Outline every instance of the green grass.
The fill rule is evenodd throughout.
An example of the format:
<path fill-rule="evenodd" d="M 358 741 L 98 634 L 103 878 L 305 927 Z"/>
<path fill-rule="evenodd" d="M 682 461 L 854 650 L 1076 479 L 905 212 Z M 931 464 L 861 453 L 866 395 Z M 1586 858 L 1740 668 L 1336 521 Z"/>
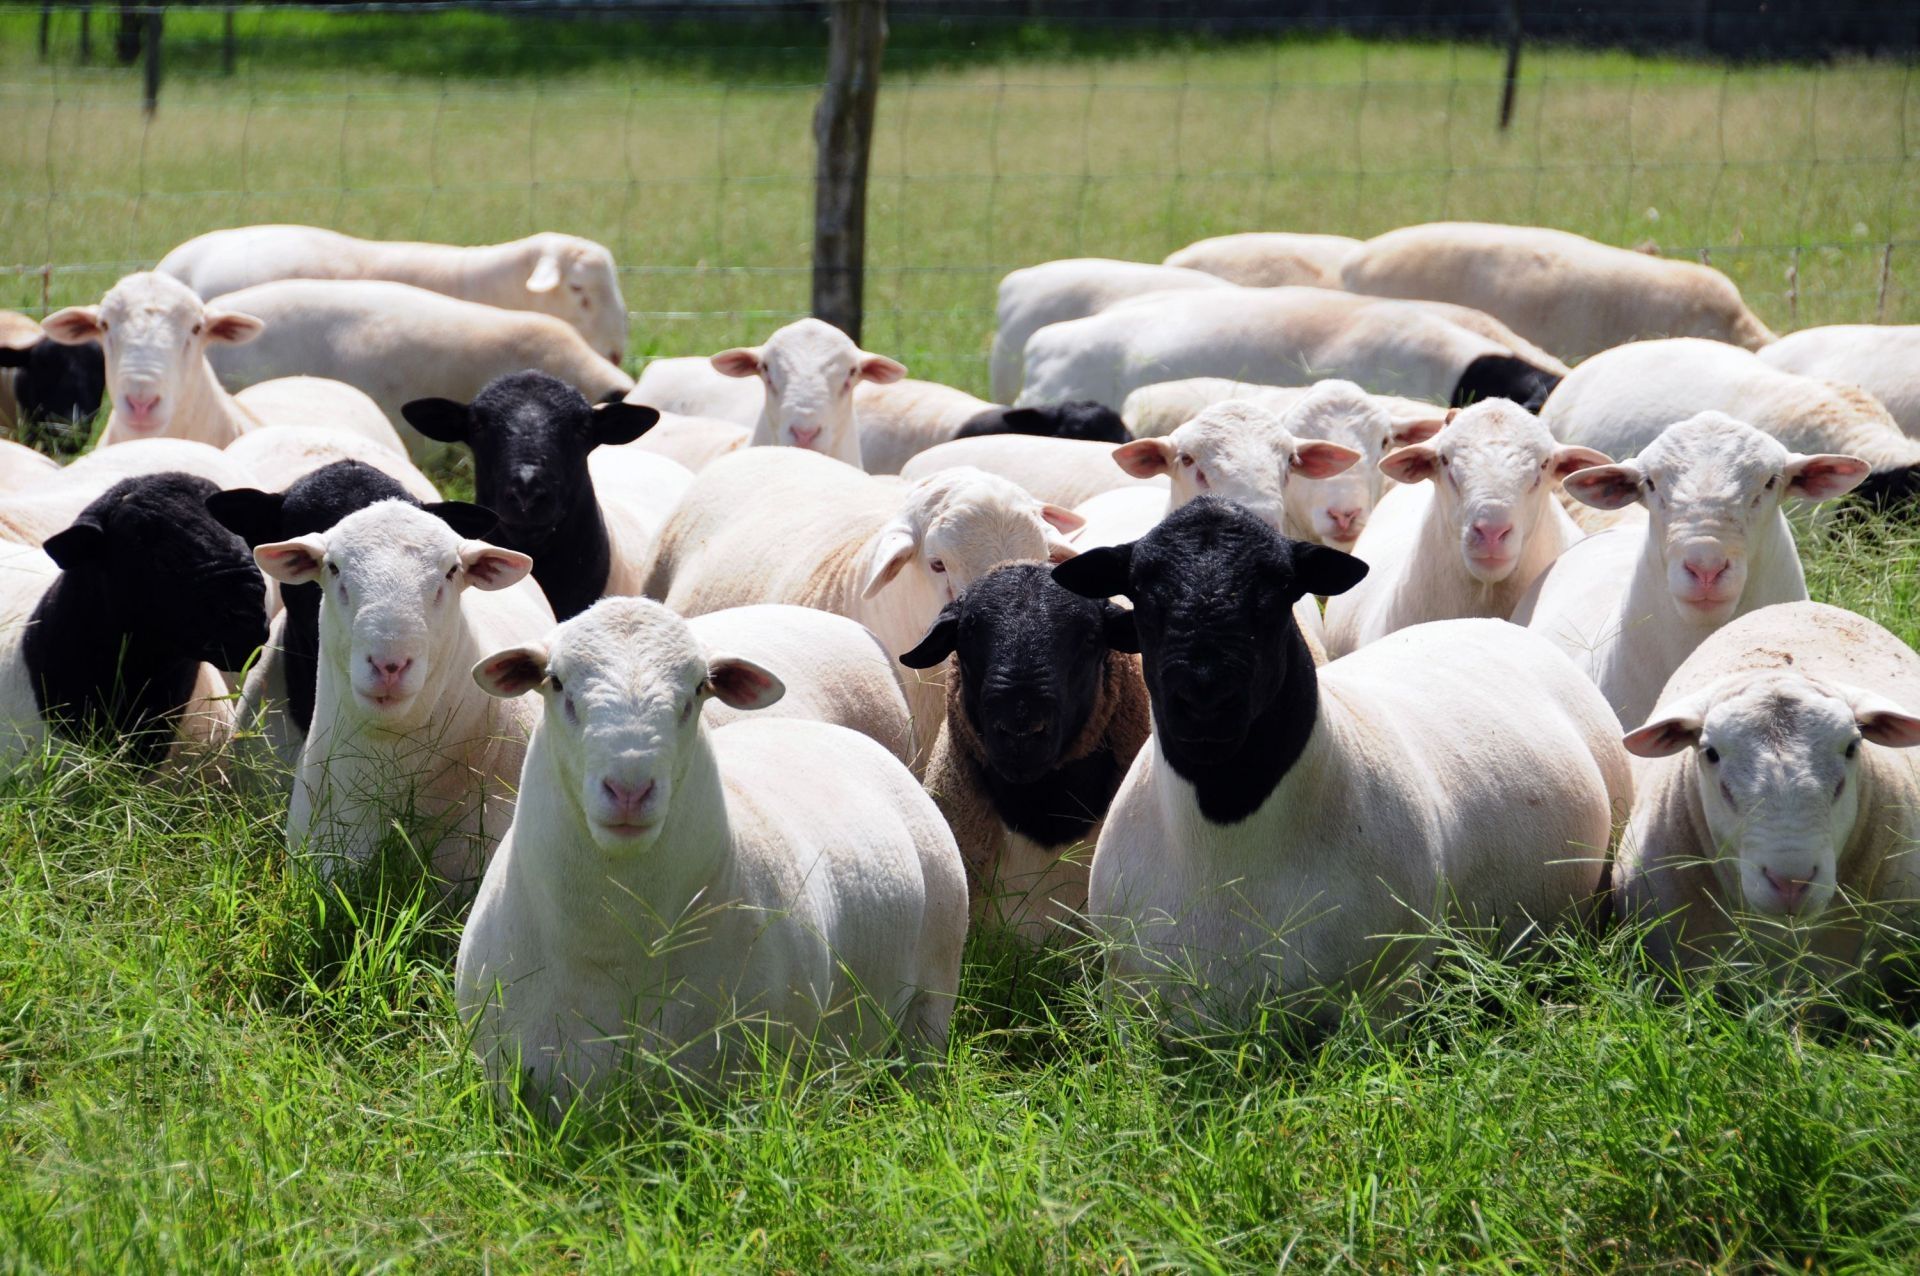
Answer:
<path fill-rule="evenodd" d="M 287 863 L 273 801 L 135 776 L 106 757 L 77 753 L 0 791 L 0 1270 L 1011 1269 L 1914 1270 L 1920 1263 L 1920 1044 L 1904 1020 L 1861 1006 L 1844 1035 L 1802 1029 L 1789 1006 L 1656 996 L 1632 956 L 1633 936 L 1567 940 L 1527 962 L 1462 949 L 1401 1040 L 1382 1044 L 1355 1026 L 1302 1054 L 1261 1039 L 1163 1048 L 1095 1003 L 1073 957 L 1023 963 L 976 942 L 950 1057 L 933 1081 L 907 1089 L 884 1067 L 761 1079 L 725 1104 L 680 1108 L 613 1134 L 559 1136 L 491 1112 L 451 1007 L 448 924 L 406 893 L 348 902 Z M 1904 143 L 1913 112 L 1905 68 L 1873 63 L 1738 69 L 1574 51 L 1529 53 L 1515 133 L 1492 132 L 1498 60 L 1494 50 L 1328 40 L 1224 44 L 1071 37 L 1025 27 L 975 36 L 902 26 L 896 33 L 875 160 L 871 344 L 924 373 L 982 389 L 993 280 L 1009 266 L 1079 252 L 1155 258 L 1199 235 L 1262 225 L 1366 233 L 1422 217 L 1489 216 L 1562 225 L 1612 241 L 1711 249 L 1771 323 L 1920 319 L 1909 260 L 1920 210 Z M 159 117 L 144 127 L 131 72 L 72 64 L 70 26 L 54 65 L 33 58 L 31 14 L 0 16 L 0 257 L 57 271 L 0 277 L 0 305 L 93 300 L 119 272 L 212 225 L 283 217 L 375 234 L 487 240 L 561 226 L 606 239 L 628 268 L 638 351 L 684 353 L 755 339 L 806 302 L 808 132 L 819 31 L 512 23 L 474 14 L 422 22 L 245 16 L 240 74 L 221 78 L 206 16 L 172 15 L 176 45 Z M 1920 531 L 1844 512 L 1797 521 L 1814 596 L 1854 607 L 1915 641 Z"/>

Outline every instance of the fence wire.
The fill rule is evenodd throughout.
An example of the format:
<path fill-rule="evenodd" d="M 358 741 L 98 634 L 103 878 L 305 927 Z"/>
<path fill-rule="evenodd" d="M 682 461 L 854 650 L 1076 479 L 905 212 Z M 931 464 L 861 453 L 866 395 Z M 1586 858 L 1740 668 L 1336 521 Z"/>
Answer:
<path fill-rule="evenodd" d="M 1022 3 L 971 3 L 962 18 L 897 7 L 880 99 L 869 196 L 866 345 L 904 357 L 917 372 L 983 391 L 995 283 L 1008 269 L 1061 256 L 1107 256 L 1154 261 L 1201 236 L 1266 228 L 1367 236 L 1414 221 L 1465 219 L 1545 224 L 1719 266 L 1772 325 L 1920 321 L 1914 282 L 1920 223 L 1911 138 L 1916 114 L 1911 60 L 1847 55 L 1809 64 L 1750 63 L 1559 45 L 1525 46 L 1511 127 L 1497 128 L 1505 55 L 1502 45 L 1331 32 L 1201 35 L 1168 21 L 1062 22 Z M 0 8 L 0 304 L 34 313 L 96 298 L 122 273 L 151 265 L 175 243 L 214 227 L 276 221 L 315 223 L 370 237 L 490 242 L 555 228 L 605 241 L 621 263 L 637 355 L 703 352 L 755 339 L 807 307 L 813 208 L 811 115 L 824 65 L 824 24 L 813 6 L 676 5 L 664 13 L 609 6 L 563 14 L 386 5 L 166 9 L 159 109 L 141 111 L 141 69 L 117 62 L 118 7 L 95 7 L 81 60 L 81 6 L 51 8 L 29 7 Z M 1895 26 L 1916 12 L 1882 7 Z"/>

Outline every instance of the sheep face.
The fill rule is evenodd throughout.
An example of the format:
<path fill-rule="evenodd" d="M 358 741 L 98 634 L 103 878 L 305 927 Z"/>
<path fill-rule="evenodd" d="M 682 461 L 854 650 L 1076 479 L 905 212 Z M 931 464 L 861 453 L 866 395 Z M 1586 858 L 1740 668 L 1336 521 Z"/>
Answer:
<path fill-rule="evenodd" d="M 596 351 L 617 366 L 623 359 L 628 327 L 628 316 L 612 254 L 602 245 L 569 235 L 550 234 L 537 237 L 539 255 L 526 282 L 529 309 L 553 315 L 575 327 Z"/>
<path fill-rule="evenodd" d="M 1249 509 L 1277 531 L 1283 530 L 1292 490 L 1313 485 L 1289 483 L 1289 478 L 1326 479 L 1350 469 L 1362 456 L 1358 451 L 1338 444 L 1294 437 L 1273 413 L 1249 401 L 1230 400 L 1212 405 L 1165 437 L 1138 440 L 1114 450 L 1115 461 L 1129 474 L 1143 478 L 1164 473 L 1171 479 L 1171 506 L 1177 508 L 1203 495 L 1215 495 Z"/>
<path fill-rule="evenodd" d="M 1382 493 L 1385 481 L 1378 464 L 1392 450 L 1428 440 L 1445 424 L 1439 413 L 1429 419 L 1395 421 L 1389 412 L 1351 381 L 1324 380 L 1288 409 L 1280 424 L 1296 437 L 1325 440 L 1358 453 L 1360 462 L 1323 477 L 1320 482 L 1289 485 L 1286 492 L 1287 521 L 1296 534 L 1336 548 L 1348 549 L 1357 541 Z"/>
<path fill-rule="evenodd" d="M 411 724 L 420 713 L 421 694 L 435 675 L 435 659 L 456 648 L 463 621 L 458 597 L 465 588 L 503 589 L 526 577 L 532 560 L 523 554 L 461 537 L 436 515 L 402 501 L 383 501 L 345 517 L 330 531 L 259 546 L 254 555 L 261 568 L 285 584 L 320 583 L 320 660 L 333 669 L 361 712 L 393 728 Z"/>
<path fill-rule="evenodd" d="M 1403 447 L 1384 458 L 1378 467 L 1386 476 L 1402 483 L 1433 481 L 1438 511 L 1457 537 L 1465 571 L 1481 583 L 1495 584 L 1508 578 L 1522 558 L 1527 540 L 1550 513 L 1551 483 L 1587 466 L 1608 464 L 1610 458 L 1590 448 L 1559 445 L 1531 414 L 1507 400 L 1489 400 L 1463 410 L 1429 442 Z"/>
<path fill-rule="evenodd" d="M 605 599 L 559 627 L 545 643 L 516 646 L 483 659 L 472 671 L 477 683 L 491 694 L 508 698 L 538 688 L 545 701 L 539 740 L 594 842 L 608 853 L 630 853 L 654 845 L 671 814 L 672 802 L 698 752 L 693 746 L 702 729 L 698 707 L 710 696 L 738 709 L 756 709 L 775 703 L 785 691 L 776 677 L 750 661 L 727 657 L 707 658 L 683 619 L 654 601 L 623 597 Z"/>
<path fill-rule="evenodd" d="M 868 566 L 863 596 L 870 598 L 896 580 L 911 565 L 915 590 L 938 599 L 943 606 L 994 566 L 1009 561 L 1063 561 L 1075 552 L 1062 534 L 1078 530 L 1086 520 L 1069 510 L 1041 502 L 1008 480 L 967 466 L 932 474 L 909 489 L 900 515 L 872 537 L 864 557 Z"/>
<path fill-rule="evenodd" d="M 1172 513 L 1138 542 L 1094 549 L 1055 569 L 1055 581 L 1089 598 L 1126 594 L 1134 603 L 1132 619 L 1160 749 L 1175 772 L 1190 781 L 1239 756 L 1256 722 L 1276 703 L 1282 688 L 1303 667 L 1311 676 L 1311 658 L 1296 629 L 1291 608 L 1304 594 L 1338 594 L 1358 583 L 1367 572 L 1364 562 L 1334 550 L 1284 538 L 1251 512 L 1217 498 L 1201 498 Z"/>
<path fill-rule="evenodd" d="M 242 344 L 256 338 L 265 325 L 253 316 L 208 307 L 178 279 L 152 273 L 139 273 L 122 278 L 97 306 L 71 307 L 50 315 L 43 326 L 52 339 L 71 346 L 97 340 L 104 354 L 106 388 L 118 420 L 137 437 L 167 434 L 177 406 L 192 394 L 196 378 L 211 377 L 204 356 L 212 344 Z"/>
<path fill-rule="evenodd" d="M 908 668 L 930 668 L 957 653 L 963 710 L 984 751 L 992 773 L 1012 784 L 1033 783 L 1059 767 L 1085 728 L 1099 694 L 1109 647 L 1131 648 L 1131 621 L 1126 612 L 1107 601 L 1083 598 L 1059 586 L 1040 563 L 1004 565 L 985 576 L 945 607 L 921 642 L 899 658 Z"/>
<path fill-rule="evenodd" d="M 780 328 L 763 346 L 731 349 L 712 356 L 712 364 L 721 373 L 736 377 L 759 376 L 765 388 L 762 426 L 775 444 L 809 449 L 859 464 L 859 452 L 852 391 L 862 379 L 884 384 L 898 381 L 907 374 L 905 366 L 885 356 L 866 353 L 835 327 L 811 317 Z"/>
<path fill-rule="evenodd" d="M 1810 919 L 1821 915 L 1835 896 L 1839 860 L 1859 816 L 1859 754 L 1865 746 L 1910 747 L 1920 743 L 1920 720 L 1873 693 L 1782 673 L 1732 676 L 1697 694 L 1658 708 L 1649 723 L 1624 737 L 1629 752 L 1653 759 L 1692 750 L 1693 782 L 1717 850 L 1711 866 L 1725 900 L 1752 913 Z"/>
<path fill-rule="evenodd" d="M 1783 499 L 1829 499 L 1850 490 L 1869 474 L 1868 463 L 1845 455 L 1795 455 L 1770 436 L 1718 412 L 1706 412 L 1666 428 L 1636 459 L 1583 470 L 1567 479 L 1567 490 L 1577 499 L 1600 508 L 1618 508 L 1637 501 L 1647 506 L 1650 521 L 1649 549 L 1662 557 L 1675 609 L 1685 622 L 1712 629 L 1726 622 L 1736 612 L 1748 578 L 1750 550 L 1761 530 L 1775 522 Z"/>

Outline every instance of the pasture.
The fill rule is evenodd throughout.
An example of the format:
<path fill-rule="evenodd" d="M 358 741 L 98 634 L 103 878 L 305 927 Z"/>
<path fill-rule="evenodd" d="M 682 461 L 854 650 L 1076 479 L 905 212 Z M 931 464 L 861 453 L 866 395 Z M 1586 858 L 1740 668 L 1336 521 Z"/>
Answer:
<path fill-rule="evenodd" d="M 1807 1029 L 1787 1001 L 1657 996 L 1625 931 L 1515 957 L 1462 938 L 1399 1041 L 1377 1041 L 1357 1019 L 1308 1053 L 1263 1035 L 1169 1046 L 1100 1005 L 1076 951 L 1039 960 L 973 944 L 946 1066 L 913 1084 L 881 1066 L 764 1075 L 724 1104 L 686 1102 L 617 1130 L 561 1129 L 495 1116 L 452 1009 L 453 928 L 417 889 L 338 893 L 286 861 L 279 802 L 220 790 L 148 783 L 107 750 L 75 751 L 0 791 L 0 1267 L 12 1270 L 690 1270 L 1005 1269 L 1913 1270 L 1920 1262 L 1920 1045 L 1906 1007 L 1857 1004 L 1845 1033 Z M 1500 56 L 1489 48 L 1315 40 L 1215 45 L 1008 35 L 981 45 L 898 31 L 876 140 L 866 347 L 983 394 L 994 281 L 1010 267 L 1080 253 L 1154 260 L 1201 235 L 1265 227 L 1363 234 L 1442 216 L 1527 221 L 1711 258 L 1776 329 L 1843 321 L 1920 322 L 1908 67 L 1874 62 L 1738 69 L 1601 52 L 1529 51 L 1513 132 L 1494 133 Z M 551 227 L 612 246 L 635 319 L 629 363 L 757 340 L 806 305 L 817 33 L 612 28 L 539 28 L 509 57 L 505 21 L 467 15 L 284 26 L 224 78 L 185 15 L 158 116 L 142 122 L 137 72 L 36 61 L 30 13 L 0 16 L 0 266 L 0 306 L 40 310 L 88 300 L 187 236 L 220 225 L 296 219 L 368 235 L 484 242 Z M 1920 531 L 1846 508 L 1795 523 L 1813 597 L 1853 608 L 1915 642 Z"/>

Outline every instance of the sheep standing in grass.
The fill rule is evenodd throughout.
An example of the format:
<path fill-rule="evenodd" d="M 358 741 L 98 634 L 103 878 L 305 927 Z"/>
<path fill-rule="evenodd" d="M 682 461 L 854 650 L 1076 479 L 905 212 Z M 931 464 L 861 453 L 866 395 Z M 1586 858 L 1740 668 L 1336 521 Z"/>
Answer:
<path fill-rule="evenodd" d="M 1615 870 L 1615 899 L 1622 917 L 1652 924 L 1646 943 L 1652 956 L 1671 970 L 1698 970 L 1741 952 L 1740 938 L 1754 940 L 1763 962 L 1845 985 L 1889 948 L 1909 949 L 1920 910 L 1920 771 L 1909 750 L 1920 743 L 1920 657 L 1887 630 L 1849 611 L 1804 601 L 1766 607 L 1736 619 L 1705 639 L 1669 680 L 1647 721 L 1625 737 L 1628 750 L 1648 760 L 1637 772 L 1638 795 Z"/>
<path fill-rule="evenodd" d="M 1590 448 L 1557 444 L 1536 419 L 1513 403 L 1494 400 L 1465 409 L 1427 442 L 1401 448 L 1379 462 L 1384 475 L 1409 487 L 1381 502 L 1353 551 L 1374 568 L 1365 580 L 1329 603 L 1325 617 L 1329 654 L 1337 658 L 1404 627 L 1440 619 L 1510 616 L 1533 583 L 1581 534 L 1553 494 L 1554 485 L 1582 467 L 1608 464 L 1609 457 Z"/>
<path fill-rule="evenodd" d="M 1498 926 L 1505 940 L 1571 915 L 1595 894 L 1616 814 L 1630 801 L 1630 773 L 1612 713 L 1591 684 L 1545 641 L 1503 621 L 1461 620 L 1412 627 L 1317 671 L 1292 619 L 1292 605 L 1305 594 L 1339 595 L 1367 573 L 1365 563 L 1332 549 L 1282 538 L 1260 519 L 1229 503 L 1206 497 L 1181 508 L 1137 543 L 1090 550 L 1053 570 L 1059 583 L 1088 597 L 1130 596 L 1133 631 L 1114 645 L 1140 651 L 1154 730 L 1113 800 L 1092 861 L 1087 917 L 1106 936 L 1105 971 L 1116 986 L 1165 999 L 1179 1024 L 1244 1024 L 1271 1000 L 1317 1024 L 1332 1021 L 1349 995 L 1394 983 L 1406 967 L 1429 964 L 1438 949 L 1427 933 L 1442 920 Z"/>
<path fill-rule="evenodd" d="M 433 874 L 454 895 L 471 888 L 512 816 L 513 798 L 507 787 L 519 769 L 533 717 L 525 708 L 483 695 L 467 675 L 482 654 L 551 629 L 553 616 L 537 586 L 526 579 L 532 562 L 523 554 L 462 537 L 439 518 L 404 501 L 383 501 L 349 515 L 330 529 L 256 547 L 260 567 L 286 585 L 320 584 L 319 657 L 312 725 L 300 755 L 286 827 L 291 852 L 316 856 L 324 873 L 370 862 L 396 817 L 425 820 L 418 845 Z"/>
<path fill-rule="evenodd" d="M 261 225 L 208 232 L 173 248 L 155 270 L 179 279 L 207 300 L 259 284 L 288 279 L 387 280 L 494 307 L 544 313 L 571 324 L 598 353 L 618 365 L 626 344 L 628 316 L 612 254 L 601 244 L 576 236 L 548 231 L 505 243 L 477 246 L 368 240 L 303 225 Z"/>
<path fill-rule="evenodd" d="M 1574 498 L 1605 509 L 1641 504 L 1649 517 L 1638 524 L 1601 533 L 1568 547 L 1538 580 L 1512 617 L 1557 645 L 1596 682 L 1627 727 L 1642 723 L 1667 679 L 1709 634 L 1737 617 L 1770 605 L 1806 599 L 1807 587 L 1782 504 L 1789 500 L 1826 500 L 1842 495 L 1866 477 L 1868 465 L 1847 455 L 1795 455 L 1772 438 L 1721 413 L 1706 412 L 1671 426 L 1633 460 L 1581 469 L 1564 480 Z"/>
<path fill-rule="evenodd" d="M 777 702 L 783 685 L 755 663 L 702 647 L 682 619 L 650 600 L 607 599 L 540 639 L 488 654 L 472 675 L 491 694 L 511 699 L 538 689 L 537 721 L 520 780 L 521 804 L 482 885 L 462 937 L 454 976 L 459 1007 L 501 1102 L 520 1096 L 548 1120 L 615 1087 L 624 1076 L 724 1085 L 729 1066 L 752 1065 L 759 1044 L 778 1057 L 820 1049 L 876 1055 L 900 1040 L 917 1056 L 942 1052 L 957 992 L 966 917 L 966 879 L 951 832 L 908 771 L 874 742 L 840 727 L 804 721 L 743 721 L 712 730 L 698 710 L 711 697 L 742 711 Z"/>

